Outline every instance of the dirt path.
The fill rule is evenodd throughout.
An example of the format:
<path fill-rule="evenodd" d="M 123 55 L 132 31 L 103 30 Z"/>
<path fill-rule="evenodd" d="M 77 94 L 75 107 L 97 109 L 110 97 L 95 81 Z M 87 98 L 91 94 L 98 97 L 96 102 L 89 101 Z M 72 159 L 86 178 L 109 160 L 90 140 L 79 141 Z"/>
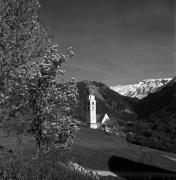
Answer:
<path fill-rule="evenodd" d="M 169 159 L 173 161 L 176 161 L 176 158 L 168 156 L 164 154 L 162 156 Z"/>
<path fill-rule="evenodd" d="M 94 170 L 92 170 L 92 171 L 100 176 L 109 176 L 118 177 L 120 176 L 116 176 L 118 175 L 110 171 Z"/>

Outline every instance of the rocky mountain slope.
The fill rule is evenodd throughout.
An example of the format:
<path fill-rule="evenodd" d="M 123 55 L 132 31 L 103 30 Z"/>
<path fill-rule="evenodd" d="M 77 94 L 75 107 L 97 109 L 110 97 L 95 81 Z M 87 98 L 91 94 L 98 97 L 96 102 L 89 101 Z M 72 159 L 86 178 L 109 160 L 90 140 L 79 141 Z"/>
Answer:
<path fill-rule="evenodd" d="M 122 95 L 130 97 L 135 97 L 139 99 L 141 99 L 145 97 L 150 93 L 152 93 L 156 92 L 158 88 L 166 84 L 171 81 L 171 78 L 165 78 L 163 79 L 152 79 L 144 80 L 136 84 L 124 85 L 111 86 L 110 88 L 115 91 Z"/>

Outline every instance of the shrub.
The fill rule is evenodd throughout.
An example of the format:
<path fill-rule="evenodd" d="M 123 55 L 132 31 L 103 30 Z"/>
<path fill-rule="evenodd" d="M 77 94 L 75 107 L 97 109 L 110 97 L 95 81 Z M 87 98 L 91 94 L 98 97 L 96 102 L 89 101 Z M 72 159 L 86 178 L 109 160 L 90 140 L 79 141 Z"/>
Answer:
<path fill-rule="evenodd" d="M 11 154 L 10 155 L 8 154 L 4 155 L 0 162 L 0 179 L 8 179 L 27 180 L 83 180 L 83 179 L 87 180 L 91 180 L 95 179 L 94 177 L 89 175 L 80 173 L 76 171 L 71 170 L 65 166 L 65 164 L 67 160 L 65 156 L 64 155 L 62 150 L 52 149 L 50 152 L 41 154 L 41 156 L 37 157 L 37 158 L 26 161 L 20 159 L 16 157 Z"/>

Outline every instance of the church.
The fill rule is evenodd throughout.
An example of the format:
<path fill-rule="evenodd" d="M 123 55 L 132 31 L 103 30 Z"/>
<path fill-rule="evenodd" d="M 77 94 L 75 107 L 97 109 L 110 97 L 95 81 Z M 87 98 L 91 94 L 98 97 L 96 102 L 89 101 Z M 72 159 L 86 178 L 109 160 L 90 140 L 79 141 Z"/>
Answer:
<path fill-rule="evenodd" d="M 95 96 L 92 92 L 91 94 L 89 94 L 88 100 L 89 104 L 88 113 L 88 120 L 90 128 L 94 129 L 103 128 L 106 130 L 109 122 L 110 122 L 110 119 L 107 113 L 103 114 L 97 114 L 96 111 L 96 101 Z"/>

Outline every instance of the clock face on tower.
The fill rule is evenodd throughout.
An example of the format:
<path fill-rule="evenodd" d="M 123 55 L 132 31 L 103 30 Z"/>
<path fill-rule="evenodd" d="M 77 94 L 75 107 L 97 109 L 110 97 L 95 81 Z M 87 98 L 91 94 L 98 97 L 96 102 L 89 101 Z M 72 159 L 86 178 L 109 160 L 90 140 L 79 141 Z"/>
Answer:
<path fill-rule="evenodd" d="M 92 102 L 91 105 L 91 109 L 94 110 L 95 110 L 95 102 Z"/>

